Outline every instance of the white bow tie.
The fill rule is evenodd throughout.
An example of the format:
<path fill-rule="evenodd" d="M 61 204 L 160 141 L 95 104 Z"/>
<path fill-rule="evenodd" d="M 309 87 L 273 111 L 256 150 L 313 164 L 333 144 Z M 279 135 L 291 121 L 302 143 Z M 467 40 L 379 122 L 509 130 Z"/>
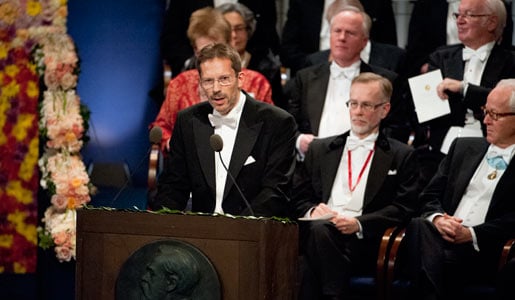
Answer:
<path fill-rule="evenodd" d="M 511 159 L 512 149 L 510 147 L 503 149 L 494 146 L 490 148 L 486 155 L 487 159 L 491 159 L 495 157 L 502 157 L 505 162 L 509 162 Z"/>
<path fill-rule="evenodd" d="M 352 151 L 358 148 L 359 147 L 363 147 L 368 150 L 373 150 L 375 145 L 375 141 L 374 140 L 366 139 L 359 139 L 358 137 L 352 136 L 348 136 L 347 139 L 346 144 L 349 150 Z"/>
<path fill-rule="evenodd" d="M 350 80 L 351 80 L 355 77 L 356 71 L 357 71 L 355 67 L 349 67 L 343 68 L 339 67 L 333 62 L 330 66 L 330 72 L 333 78 L 341 78 L 342 76 Z"/>
<path fill-rule="evenodd" d="M 236 127 L 237 121 L 235 117 L 219 116 L 221 115 L 208 114 L 208 118 L 210 122 L 213 127 L 218 128 L 222 126 L 223 125 L 225 125 L 233 129 L 237 128 Z"/>
<path fill-rule="evenodd" d="M 487 50 L 485 49 L 484 48 L 478 51 L 472 49 L 467 47 L 465 47 L 462 51 L 463 59 L 464 61 L 468 61 L 469 60 L 474 56 L 478 58 L 479 58 L 483 63 L 486 58 L 487 54 Z"/>

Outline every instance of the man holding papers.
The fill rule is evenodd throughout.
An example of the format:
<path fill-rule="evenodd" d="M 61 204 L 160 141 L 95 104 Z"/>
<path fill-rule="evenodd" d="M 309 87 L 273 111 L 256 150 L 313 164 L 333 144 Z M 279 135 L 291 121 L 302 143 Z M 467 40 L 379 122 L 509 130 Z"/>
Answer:
<path fill-rule="evenodd" d="M 429 150 L 424 164 L 427 168 L 425 174 L 429 178 L 433 175 L 439 162 L 445 156 L 440 152 L 443 140 L 451 126 L 465 126 L 474 127 L 481 135 L 482 110 L 479 108 L 485 104 L 488 93 L 500 79 L 515 77 L 515 58 L 511 52 L 500 47 L 499 43 L 506 23 L 506 11 L 502 0 L 462 0 L 459 6 L 458 11 L 454 13 L 458 30 L 458 37 L 462 44 L 443 47 L 431 54 L 429 58 L 429 71 L 440 69 L 443 79 L 436 87 L 438 97 L 449 102 L 450 114 L 432 120 L 422 124 L 428 129 L 428 140 Z"/>
<path fill-rule="evenodd" d="M 294 176 L 293 200 L 296 215 L 307 222 L 301 222 L 300 226 L 301 251 L 305 259 L 299 299 L 341 299 L 348 291 L 349 278 L 357 272 L 374 273 L 380 239 L 386 228 L 406 222 L 416 208 L 418 190 L 418 164 L 412 148 L 398 141 L 385 137 L 379 130 L 380 123 L 387 115 L 390 110 L 390 101 L 392 86 L 389 80 L 379 75 L 371 73 L 360 73 L 352 82 L 350 89 L 350 99 L 347 103 L 351 122 L 351 130 L 341 135 L 314 140 L 310 146 L 305 158 L 305 163 L 298 165 L 298 176 Z"/>

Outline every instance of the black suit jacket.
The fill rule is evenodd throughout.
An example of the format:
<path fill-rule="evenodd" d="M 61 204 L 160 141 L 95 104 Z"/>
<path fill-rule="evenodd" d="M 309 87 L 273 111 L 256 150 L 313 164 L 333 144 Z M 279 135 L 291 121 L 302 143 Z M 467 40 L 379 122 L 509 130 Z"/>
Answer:
<path fill-rule="evenodd" d="M 489 145 L 484 138 L 458 138 L 453 143 L 447 155 L 441 163 L 438 171 L 431 181 L 421 194 L 420 199 L 422 206 L 422 217 L 426 217 L 436 212 L 454 214 L 476 170 L 484 157 Z M 495 188 L 484 223 L 473 227 L 476 234 L 479 247 L 482 252 L 489 250 L 498 252 L 502 244 L 511 238 L 515 238 L 515 202 L 513 198 L 515 194 L 515 164 L 512 160 Z"/>
<path fill-rule="evenodd" d="M 320 34 L 324 5 L 324 1 L 316 0 L 290 0 L 289 5 L 286 22 L 283 28 L 281 43 L 280 55 L 282 64 L 291 69 L 292 76 L 305 65 L 307 55 L 319 51 Z M 370 16 L 372 20 L 372 26 L 370 35 L 370 39 L 375 41 L 397 45 L 397 41 L 395 21 L 391 0 L 362 0 L 361 2 L 365 10 Z"/>
<path fill-rule="evenodd" d="M 257 215 L 274 216 L 286 216 L 287 197 L 295 164 L 295 137 L 296 125 L 292 116 L 285 111 L 272 105 L 256 101 L 247 94 L 230 163 L 225 162 L 242 191 Z M 212 113 L 213 109 L 208 102 L 203 102 L 179 112 L 171 143 L 170 153 L 166 159 L 163 172 L 159 177 L 157 199 L 152 203 L 151 208 L 157 209 L 163 206 L 173 209 L 184 210 L 191 191 L 192 197 L 192 211 L 210 213 L 214 211 L 216 190 L 215 181 L 215 153 L 209 145 L 210 136 L 215 132 L 208 119 L 208 114 Z M 249 213 L 242 198 L 228 176 L 226 181 L 222 206 L 225 213 L 236 215 Z M 245 164 L 250 155 L 256 162 Z"/>
<path fill-rule="evenodd" d="M 327 87 L 330 79 L 330 61 L 301 70 L 295 77 L 291 92 L 291 98 L 289 102 L 289 111 L 295 118 L 299 127 L 300 133 L 311 133 L 318 136 L 319 126 L 327 91 Z M 394 82 L 397 76 L 395 73 L 388 70 L 361 62 L 360 72 L 371 72 L 379 74 Z"/>
<path fill-rule="evenodd" d="M 208 6 L 214 6 L 213 0 L 170 0 L 170 2 L 164 18 L 164 24 L 160 42 L 162 56 L 172 68 L 173 76 L 177 76 L 182 69 L 185 61 L 193 55 L 193 50 L 189 40 L 186 35 L 190 16 L 196 10 Z M 279 50 L 279 37 L 276 29 L 277 15 L 275 0 L 241 0 L 240 2 L 249 8 L 254 14 L 257 22 L 256 27 L 256 31 L 249 41 L 247 49 L 251 54 L 265 53 L 269 48 L 277 54 Z"/>
<path fill-rule="evenodd" d="M 482 112 L 480 107 L 484 105 L 489 92 L 502 79 L 511 78 L 515 78 L 515 55 L 510 51 L 498 46 L 494 46 L 485 66 L 481 80 L 480 86 L 470 84 L 465 97 L 459 94 L 451 94 L 448 99 L 451 110 L 451 114 L 429 121 L 428 123 L 431 129 L 431 135 L 429 141 L 430 146 L 438 152 L 446 133 L 451 126 L 463 126 L 465 121 L 465 115 L 467 108 L 473 110 L 478 120 L 482 121 Z M 441 69 L 443 78 L 447 77 L 458 80 L 463 80 L 464 72 L 464 63 L 462 56 L 463 44 L 446 46 L 432 53 L 429 58 L 429 70 Z"/>
<path fill-rule="evenodd" d="M 427 62 L 428 56 L 439 47 L 446 45 L 446 30 L 448 6 L 447 0 L 418 0 L 414 2 L 409 25 L 407 47 L 406 45 L 407 54 L 406 67 L 403 73 L 407 73 L 409 77 L 420 74 L 420 67 Z M 507 24 L 503 33 L 502 46 L 508 49 L 512 48 L 513 22 L 511 16 L 511 1 L 508 5 L 505 1 L 507 12 Z"/>
<path fill-rule="evenodd" d="M 404 63 L 406 52 L 405 50 L 399 47 L 388 44 L 381 43 L 372 41 L 371 44 L 370 58 L 368 63 L 372 65 L 378 66 L 396 73 L 399 74 Z M 307 56 L 306 63 L 306 67 L 321 63 L 327 62 L 329 58 L 330 54 L 330 50 L 323 50 L 311 54 Z"/>
<path fill-rule="evenodd" d="M 379 235 L 388 227 L 407 222 L 417 208 L 417 198 L 419 190 L 418 181 L 417 159 L 412 148 L 395 140 L 387 138 L 380 134 L 376 142 L 376 148 L 371 164 L 365 191 L 363 207 L 363 214 L 357 218 L 363 227 L 364 236 Z M 293 202 L 295 206 L 295 212 L 298 217 L 304 216 L 309 209 L 321 203 L 327 203 L 330 197 L 335 177 L 340 163 L 348 133 L 342 135 L 314 140 L 310 146 L 303 164 L 298 165 L 299 176 L 295 176 L 293 191 Z"/>

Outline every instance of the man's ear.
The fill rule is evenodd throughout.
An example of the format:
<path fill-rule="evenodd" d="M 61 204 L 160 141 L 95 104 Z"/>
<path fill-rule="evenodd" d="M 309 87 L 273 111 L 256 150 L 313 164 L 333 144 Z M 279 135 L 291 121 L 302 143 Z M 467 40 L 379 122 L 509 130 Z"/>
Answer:
<path fill-rule="evenodd" d="M 169 274 L 167 278 L 167 293 L 169 293 L 175 290 L 177 287 L 179 280 L 179 276 L 178 276 L 175 274 Z"/>
<path fill-rule="evenodd" d="M 391 103 L 389 102 L 388 102 L 384 104 L 381 109 L 382 109 L 382 115 L 381 113 L 382 118 L 381 119 L 387 118 L 386 117 L 390 111 L 391 107 Z"/>
<path fill-rule="evenodd" d="M 497 16 L 493 15 L 488 17 L 487 26 L 489 32 L 495 32 L 497 25 L 499 21 Z"/>

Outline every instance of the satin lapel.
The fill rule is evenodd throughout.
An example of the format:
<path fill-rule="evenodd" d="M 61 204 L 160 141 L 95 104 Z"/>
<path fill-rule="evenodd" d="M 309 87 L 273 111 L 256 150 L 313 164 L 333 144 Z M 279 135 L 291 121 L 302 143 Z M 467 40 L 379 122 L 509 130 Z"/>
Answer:
<path fill-rule="evenodd" d="M 381 147 L 376 147 L 376 148 L 370 169 L 365 190 L 364 201 L 363 206 L 365 207 L 376 195 L 379 190 L 382 186 L 387 175 L 390 169 L 393 157 L 391 151 L 386 151 Z"/>
<path fill-rule="evenodd" d="M 451 211 L 454 213 L 465 192 L 465 191 L 469 184 L 480 163 L 483 158 L 488 146 L 485 142 L 484 146 L 478 147 L 469 146 L 460 153 L 455 154 L 462 156 L 464 161 L 460 165 L 453 169 L 458 171 L 456 172 L 450 172 L 449 176 L 452 176 L 456 182 L 454 195 L 453 195 Z M 451 167 L 455 167 L 452 164 Z"/>
<path fill-rule="evenodd" d="M 373 71 L 369 64 L 365 63 L 362 59 L 361 61 L 360 68 L 360 73 L 370 72 L 374 72 Z"/>
<path fill-rule="evenodd" d="M 251 154 L 260 132 L 264 121 L 257 120 L 256 110 L 253 103 L 250 101 L 248 96 L 241 116 L 233 150 L 229 167 L 229 170 L 236 180 L 240 171 L 247 159 Z M 228 178 L 227 178 L 224 193 L 224 200 L 234 183 Z"/>
<path fill-rule="evenodd" d="M 322 199 L 326 204 L 329 199 L 338 169 L 339 168 L 344 149 L 344 145 L 342 145 L 334 149 L 327 149 L 328 153 L 324 157 L 320 164 L 322 185 Z"/>
<path fill-rule="evenodd" d="M 325 63 L 324 65 L 318 68 L 311 73 L 308 79 L 309 88 L 307 91 L 307 95 L 306 97 L 307 101 L 306 105 L 310 123 L 313 134 L 318 135 L 319 127 L 328 87 L 330 72 L 329 67 L 329 63 Z"/>
<path fill-rule="evenodd" d="M 506 198 L 499 195 L 513 195 L 515 192 L 515 186 L 513 180 L 515 177 L 515 162 L 512 157 L 512 160 L 502 176 L 499 180 L 492 196 L 492 200 L 491 200 L 488 212 L 495 211 L 495 207 L 500 201 L 504 201 Z"/>
<path fill-rule="evenodd" d="M 199 162 L 204 175 L 206 180 L 214 195 L 216 194 L 215 166 L 214 153 L 209 144 L 210 136 L 214 133 L 214 129 L 210 125 L 206 115 L 199 118 L 205 118 L 205 122 L 200 121 L 198 118 L 194 118 L 192 122 L 195 144 L 198 145 L 197 150 Z"/>
<path fill-rule="evenodd" d="M 482 75 L 481 80 L 481 86 L 486 87 L 494 87 L 496 84 L 499 78 L 501 78 L 501 73 L 506 60 L 506 57 L 498 46 L 494 46 L 489 57 Z"/>
<path fill-rule="evenodd" d="M 459 50 L 452 53 L 448 60 L 444 60 L 444 70 L 442 70 L 442 76 L 444 77 L 448 77 L 453 78 L 457 80 L 463 80 L 464 72 L 464 63 L 462 55 L 462 49 L 464 48 L 459 48 Z"/>

